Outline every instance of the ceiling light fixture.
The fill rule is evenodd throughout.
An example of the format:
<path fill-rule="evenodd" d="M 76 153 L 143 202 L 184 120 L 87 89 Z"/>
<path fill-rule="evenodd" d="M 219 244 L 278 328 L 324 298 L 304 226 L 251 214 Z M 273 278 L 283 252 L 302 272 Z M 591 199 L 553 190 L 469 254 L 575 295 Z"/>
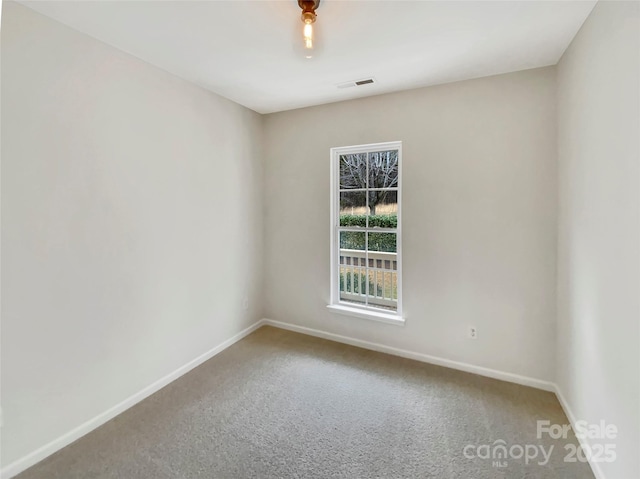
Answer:
<path fill-rule="evenodd" d="M 321 0 L 298 0 L 298 4 L 302 10 L 301 19 L 304 25 L 303 28 L 303 49 L 305 58 L 312 58 L 313 56 L 317 41 L 314 35 L 314 24 L 316 20 L 316 15 L 315 11 L 319 6 Z"/>

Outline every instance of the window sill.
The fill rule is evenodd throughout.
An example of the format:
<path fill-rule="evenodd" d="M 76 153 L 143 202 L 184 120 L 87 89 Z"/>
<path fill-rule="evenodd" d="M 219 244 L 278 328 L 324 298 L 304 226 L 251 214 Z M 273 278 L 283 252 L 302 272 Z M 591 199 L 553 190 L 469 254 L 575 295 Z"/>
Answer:
<path fill-rule="evenodd" d="M 405 319 L 397 314 L 380 312 L 368 310 L 336 304 L 331 304 L 326 307 L 334 313 L 366 319 L 373 320 L 395 325 L 402 326 L 405 324 Z"/>

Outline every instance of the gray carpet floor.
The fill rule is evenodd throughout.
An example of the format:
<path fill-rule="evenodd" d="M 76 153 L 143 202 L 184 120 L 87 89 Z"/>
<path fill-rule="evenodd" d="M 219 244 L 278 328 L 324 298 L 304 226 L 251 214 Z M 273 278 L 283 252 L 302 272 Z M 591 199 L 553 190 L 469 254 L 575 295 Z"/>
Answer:
<path fill-rule="evenodd" d="M 536 419 L 546 419 L 559 424 L 569 423 L 555 396 L 551 393 L 268 327 L 263 327 L 129 410 L 18 476 L 22 479 L 118 478 L 122 479 L 243 478 L 465 478 L 535 478 L 582 479 L 594 477 L 587 463 L 564 463 L 566 442 L 577 444 L 574 437 L 562 441 L 536 437 Z M 508 458 L 502 468 L 494 466 L 492 459 L 466 458 L 463 452 L 466 445 L 491 445 L 502 439 L 508 445 L 555 446 L 547 465 L 537 464 L 541 457 L 526 465 L 525 460 Z"/>

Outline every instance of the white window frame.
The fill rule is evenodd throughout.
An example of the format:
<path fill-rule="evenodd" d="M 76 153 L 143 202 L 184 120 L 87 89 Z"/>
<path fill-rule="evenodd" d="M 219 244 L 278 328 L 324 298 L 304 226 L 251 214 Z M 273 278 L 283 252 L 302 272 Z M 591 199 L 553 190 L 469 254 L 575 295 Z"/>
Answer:
<path fill-rule="evenodd" d="M 331 289 L 331 298 L 328 308 L 337 313 L 399 325 L 403 325 L 405 321 L 402 312 L 402 209 L 402 142 L 398 141 L 330 148 L 331 174 L 331 212 L 330 228 L 331 240 L 331 277 L 330 281 Z M 398 225 L 396 229 L 397 293 L 398 300 L 396 311 L 388 311 L 381 308 L 342 301 L 340 297 L 339 270 L 340 253 L 339 234 L 341 230 L 339 223 L 340 196 L 339 161 L 340 155 L 348 154 L 377 152 L 387 150 L 398 150 L 397 219 Z"/>

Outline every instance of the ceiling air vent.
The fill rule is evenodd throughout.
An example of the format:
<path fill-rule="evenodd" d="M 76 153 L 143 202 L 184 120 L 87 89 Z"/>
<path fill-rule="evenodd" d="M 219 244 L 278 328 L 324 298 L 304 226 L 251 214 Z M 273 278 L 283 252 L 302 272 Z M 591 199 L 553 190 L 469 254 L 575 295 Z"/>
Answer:
<path fill-rule="evenodd" d="M 337 88 L 341 89 L 348 88 L 356 86 L 361 86 L 375 83 L 373 78 L 369 78 L 367 79 L 357 80 L 345 82 L 338 84 L 337 83 Z"/>

